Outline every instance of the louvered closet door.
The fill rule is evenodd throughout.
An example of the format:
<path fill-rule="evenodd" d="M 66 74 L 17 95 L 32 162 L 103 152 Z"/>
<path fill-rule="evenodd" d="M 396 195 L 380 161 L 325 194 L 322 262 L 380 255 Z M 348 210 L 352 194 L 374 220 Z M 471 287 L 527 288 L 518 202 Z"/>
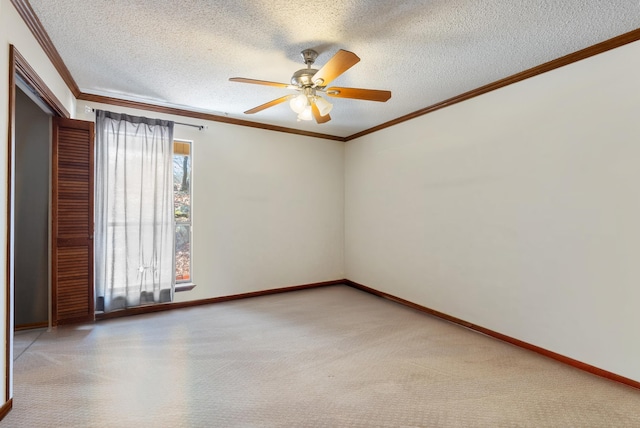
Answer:
<path fill-rule="evenodd" d="M 53 118 L 52 211 L 52 299 L 53 325 L 59 324 L 90 321 L 94 319 L 93 275 L 93 230 L 94 124 L 90 122 L 59 118 Z"/>

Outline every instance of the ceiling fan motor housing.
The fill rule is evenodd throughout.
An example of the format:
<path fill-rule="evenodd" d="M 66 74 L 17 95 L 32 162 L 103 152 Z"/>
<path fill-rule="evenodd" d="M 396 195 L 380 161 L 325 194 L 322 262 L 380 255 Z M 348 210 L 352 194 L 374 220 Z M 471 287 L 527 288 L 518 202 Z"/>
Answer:
<path fill-rule="evenodd" d="M 318 69 L 309 68 L 301 69 L 295 72 L 291 79 L 291 83 L 296 86 L 301 87 L 313 86 L 314 83 L 312 79 L 315 74 L 317 73 Z"/>

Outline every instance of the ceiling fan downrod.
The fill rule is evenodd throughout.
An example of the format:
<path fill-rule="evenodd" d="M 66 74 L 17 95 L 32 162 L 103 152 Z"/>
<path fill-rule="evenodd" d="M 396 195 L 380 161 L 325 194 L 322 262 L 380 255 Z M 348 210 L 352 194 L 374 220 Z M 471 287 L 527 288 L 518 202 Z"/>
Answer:
<path fill-rule="evenodd" d="M 313 63 L 314 63 L 318 56 L 318 54 L 315 50 L 311 49 L 306 49 L 301 52 L 301 55 L 305 64 L 307 65 L 307 68 L 310 68 Z"/>
<path fill-rule="evenodd" d="M 300 88 L 312 87 L 315 83 L 312 79 L 318 70 L 310 67 L 317 59 L 318 53 L 314 50 L 310 49 L 306 49 L 300 52 L 304 62 L 307 66 L 307 68 L 298 70 L 292 75 L 291 80 L 291 84 L 296 86 Z"/>

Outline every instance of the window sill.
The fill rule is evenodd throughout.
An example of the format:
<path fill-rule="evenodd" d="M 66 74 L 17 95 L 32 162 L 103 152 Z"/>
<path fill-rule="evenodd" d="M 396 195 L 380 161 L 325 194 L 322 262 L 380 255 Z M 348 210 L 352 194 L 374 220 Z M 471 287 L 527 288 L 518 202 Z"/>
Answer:
<path fill-rule="evenodd" d="M 174 291 L 177 292 L 189 291 L 196 287 L 196 284 L 192 283 L 188 282 L 190 283 L 180 283 L 175 285 Z"/>

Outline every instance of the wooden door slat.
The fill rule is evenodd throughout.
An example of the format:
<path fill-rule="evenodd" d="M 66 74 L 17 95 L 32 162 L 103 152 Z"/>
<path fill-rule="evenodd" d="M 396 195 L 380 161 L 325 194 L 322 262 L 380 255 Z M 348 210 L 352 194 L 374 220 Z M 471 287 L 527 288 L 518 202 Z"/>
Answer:
<path fill-rule="evenodd" d="M 52 212 L 53 224 L 52 275 L 53 325 L 69 322 L 78 322 L 94 320 L 93 248 L 93 203 L 94 133 L 93 123 L 61 118 L 53 118 Z"/>

